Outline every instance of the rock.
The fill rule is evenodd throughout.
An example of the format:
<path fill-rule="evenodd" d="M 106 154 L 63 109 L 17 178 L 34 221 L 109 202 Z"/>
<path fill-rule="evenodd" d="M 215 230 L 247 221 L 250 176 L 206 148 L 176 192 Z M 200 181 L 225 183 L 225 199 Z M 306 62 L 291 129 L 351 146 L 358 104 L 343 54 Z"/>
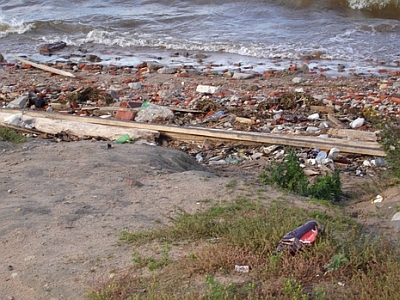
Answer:
<path fill-rule="evenodd" d="M 294 77 L 292 80 L 293 83 L 298 84 L 303 82 L 304 80 L 300 77 Z"/>
<path fill-rule="evenodd" d="M 177 68 L 169 67 L 163 67 L 159 69 L 158 68 L 157 73 L 162 74 L 175 74 L 177 72 Z"/>
<path fill-rule="evenodd" d="M 262 153 L 257 152 L 253 154 L 252 153 L 251 158 L 254 160 L 258 159 L 263 156 L 263 153 Z"/>
<path fill-rule="evenodd" d="M 400 231 L 400 212 L 398 212 L 392 217 L 391 221 L 393 222 L 394 228 L 398 231 Z"/>
<path fill-rule="evenodd" d="M 156 62 L 147 62 L 147 67 L 150 73 L 154 72 L 158 72 L 156 71 L 162 68 L 162 67 L 163 66 Z"/>
<path fill-rule="evenodd" d="M 313 121 L 318 120 L 320 118 L 319 113 L 315 113 L 307 117 L 308 120 Z"/>
<path fill-rule="evenodd" d="M 132 82 L 128 84 L 129 88 L 137 90 L 142 88 L 142 86 L 141 82 Z"/>
<path fill-rule="evenodd" d="M 103 61 L 97 56 L 92 54 L 87 54 L 85 58 L 86 58 L 87 61 L 92 62 L 99 62 Z"/>
<path fill-rule="evenodd" d="M 393 89 L 397 89 L 400 88 L 400 81 L 397 81 L 393 83 L 392 87 Z"/>
<path fill-rule="evenodd" d="M 305 73 L 309 71 L 309 66 L 306 64 L 302 64 L 300 68 L 299 69 L 300 72 Z"/>
<path fill-rule="evenodd" d="M 198 85 L 196 89 L 196 92 L 202 93 L 213 94 L 219 92 L 220 92 L 221 88 L 220 87 L 204 85 Z"/>
<path fill-rule="evenodd" d="M 150 104 L 149 106 L 144 109 L 140 110 L 137 114 L 135 120 L 139 122 L 151 122 L 157 120 L 162 120 L 173 119 L 174 115 L 172 111 L 168 108 L 167 107 Z"/>
<path fill-rule="evenodd" d="M 315 133 L 319 132 L 321 130 L 317 127 L 312 126 L 308 126 L 306 130 L 306 132 Z"/>
<path fill-rule="evenodd" d="M 340 152 L 341 151 L 337 148 L 334 148 L 330 149 L 328 156 L 328 158 L 332 159 L 333 160 L 337 158 Z"/>
<path fill-rule="evenodd" d="M 0 63 L 5 61 L 4 57 L 0 52 Z"/>
<path fill-rule="evenodd" d="M 321 174 L 319 173 L 321 172 L 309 169 L 304 169 L 303 171 L 306 176 L 313 176 Z"/>
<path fill-rule="evenodd" d="M 233 76 L 231 77 L 234 79 L 249 79 L 254 78 L 254 75 L 253 74 L 243 73 L 238 72 L 234 72 Z"/>
<path fill-rule="evenodd" d="M 15 99 L 9 103 L 8 102 L 7 108 L 11 108 L 15 109 L 16 108 L 23 109 L 26 105 L 28 100 L 28 96 L 24 95 L 25 96 L 21 96 Z"/>
<path fill-rule="evenodd" d="M 400 221 L 400 212 L 396 212 L 393 216 L 391 220 L 392 221 Z"/>
<path fill-rule="evenodd" d="M 66 47 L 66 43 L 61 41 L 59 42 L 46 44 L 41 46 L 39 50 L 39 53 L 43 55 L 51 55 L 52 53 L 62 49 L 65 47 Z"/>
<path fill-rule="evenodd" d="M 358 118 L 356 119 L 349 124 L 351 128 L 356 129 L 354 128 L 358 128 L 360 127 L 364 124 L 365 120 L 364 118 Z"/>

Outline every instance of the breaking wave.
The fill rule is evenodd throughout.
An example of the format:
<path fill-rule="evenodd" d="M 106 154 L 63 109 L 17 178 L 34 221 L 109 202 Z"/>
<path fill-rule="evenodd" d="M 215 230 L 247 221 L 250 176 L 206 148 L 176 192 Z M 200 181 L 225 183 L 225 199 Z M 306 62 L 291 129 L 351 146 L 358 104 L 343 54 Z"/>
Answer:
<path fill-rule="evenodd" d="M 32 30 L 35 26 L 34 23 L 26 23 L 22 20 L 10 19 L 12 20 L 8 22 L 4 20 L 3 20 L 0 15 L 0 37 L 2 37 L 6 36 L 10 34 L 23 34 L 27 32 Z"/>
<path fill-rule="evenodd" d="M 323 10 L 327 9 L 340 12 L 349 12 L 358 13 L 360 12 L 364 14 L 368 17 L 387 19 L 396 19 L 400 20 L 400 0 L 282 0 L 276 1 L 270 0 L 269 3 L 277 3 L 288 7 L 299 8 L 314 8 L 318 10 Z"/>

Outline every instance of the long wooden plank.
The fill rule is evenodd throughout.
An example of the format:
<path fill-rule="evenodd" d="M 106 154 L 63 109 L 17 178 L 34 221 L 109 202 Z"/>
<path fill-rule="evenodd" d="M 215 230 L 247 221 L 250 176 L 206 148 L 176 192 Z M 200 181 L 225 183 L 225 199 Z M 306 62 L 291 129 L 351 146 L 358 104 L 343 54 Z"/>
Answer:
<path fill-rule="evenodd" d="M 328 128 L 327 133 L 331 136 L 338 138 L 346 138 L 351 140 L 360 141 L 373 141 L 373 142 L 377 141 L 377 136 L 375 132 L 362 131 L 358 130 L 346 129 L 342 129 Z"/>
<path fill-rule="evenodd" d="M 31 65 L 33 67 L 49 72 L 69 77 L 76 78 L 76 76 L 69 72 L 61 70 L 51 67 L 36 63 L 23 59 L 19 57 L 15 57 L 17 60 L 25 64 Z"/>
<path fill-rule="evenodd" d="M 80 137 L 85 136 L 100 136 L 112 140 L 114 140 L 127 133 L 132 139 L 145 139 L 149 141 L 153 141 L 158 138 L 160 133 L 156 130 L 152 130 L 139 128 L 128 128 L 125 126 L 109 126 L 100 124 L 96 124 L 88 122 L 81 122 L 80 117 L 76 120 L 54 119 L 43 117 L 33 116 L 27 116 L 29 118 L 34 118 L 34 124 L 36 129 L 42 133 L 56 134 L 63 131 Z M 0 126 L 5 123 L 4 120 L 11 114 L 0 112 Z M 9 126 L 7 123 L 5 126 Z"/>
<path fill-rule="evenodd" d="M 366 142 L 333 138 L 322 138 L 307 136 L 296 136 L 281 134 L 276 134 L 249 132 L 233 131 L 195 127 L 182 127 L 167 125 L 150 124 L 137 122 L 105 119 L 90 117 L 83 117 L 71 115 L 66 115 L 51 113 L 47 113 L 35 111 L 26 111 L 25 114 L 32 117 L 38 117 L 63 120 L 67 120 L 114 126 L 145 129 L 159 131 L 161 135 L 174 137 L 174 135 L 187 136 L 189 140 L 191 136 L 234 141 L 244 144 L 250 142 L 260 144 L 274 144 L 310 148 L 318 148 L 322 150 L 328 150 L 334 147 L 340 149 L 341 152 L 362 154 L 376 156 L 387 156 L 378 142 Z M 11 114 L 16 114 L 22 112 L 18 110 L 0 109 L 1 112 L 7 112 Z"/>

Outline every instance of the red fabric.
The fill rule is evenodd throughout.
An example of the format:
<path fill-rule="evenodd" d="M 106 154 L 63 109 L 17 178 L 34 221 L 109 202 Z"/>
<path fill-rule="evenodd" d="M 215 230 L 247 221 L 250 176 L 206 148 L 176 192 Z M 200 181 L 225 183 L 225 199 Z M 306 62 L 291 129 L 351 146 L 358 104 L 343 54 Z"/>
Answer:
<path fill-rule="evenodd" d="M 300 240 L 302 243 L 306 243 L 306 244 L 314 242 L 318 234 L 318 229 L 316 228 L 315 230 L 311 230 L 309 231 L 300 238 Z"/>

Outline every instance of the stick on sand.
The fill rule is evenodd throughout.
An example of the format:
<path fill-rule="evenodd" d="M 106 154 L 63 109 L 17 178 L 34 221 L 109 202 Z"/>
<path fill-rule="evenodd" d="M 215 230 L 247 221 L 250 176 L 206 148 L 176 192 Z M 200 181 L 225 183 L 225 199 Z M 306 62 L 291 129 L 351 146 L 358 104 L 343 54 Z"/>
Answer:
<path fill-rule="evenodd" d="M 76 76 L 69 72 L 64 71 L 51 67 L 40 64 L 35 63 L 21 58 L 19 57 L 15 57 L 18 61 L 22 62 L 22 63 L 31 65 L 33 67 L 46 71 L 57 74 L 69 77 L 76 78 Z"/>

